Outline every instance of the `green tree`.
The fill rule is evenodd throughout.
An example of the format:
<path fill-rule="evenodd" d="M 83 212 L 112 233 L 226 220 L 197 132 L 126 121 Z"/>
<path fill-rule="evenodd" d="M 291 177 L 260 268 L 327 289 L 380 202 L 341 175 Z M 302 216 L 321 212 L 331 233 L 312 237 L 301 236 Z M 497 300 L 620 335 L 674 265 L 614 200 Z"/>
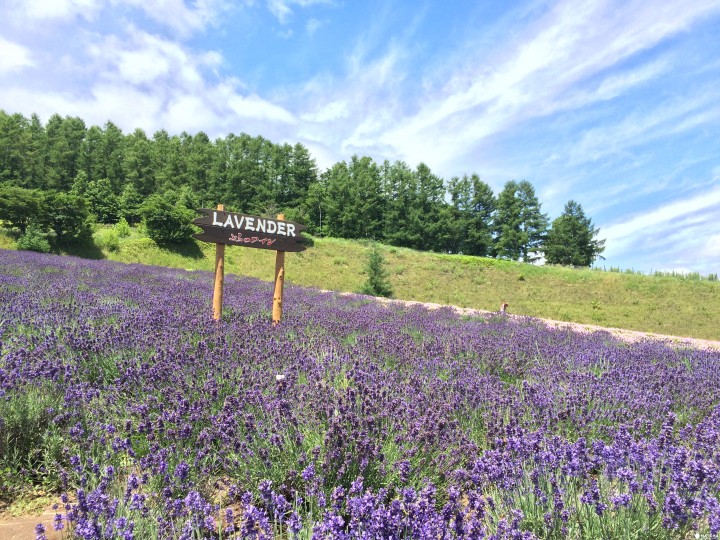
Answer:
<path fill-rule="evenodd" d="M 386 159 L 381 169 L 382 188 L 386 204 L 386 210 L 384 216 L 384 240 L 393 245 L 421 249 L 428 249 L 424 246 L 423 239 L 422 218 L 417 200 L 418 196 L 417 177 L 405 162 L 397 161 L 391 164 Z"/>
<path fill-rule="evenodd" d="M 81 145 L 80 153 L 78 157 L 78 165 L 79 171 L 84 173 L 88 182 L 100 179 L 104 177 L 104 172 L 103 137 L 104 137 L 102 129 L 98 126 L 93 125 L 87 130 L 86 135 Z"/>
<path fill-rule="evenodd" d="M 422 238 L 422 243 L 416 248 L 425 250 L 442 251 L 447 251 L 450 237 L 447 233 L 450 223 L 451 216 L 449 207 L 445 201 L 446 192 L 444 182 L 442 178 L 434 174 L 426 164 L 419 163 L 414 173 L 416 178 L 417 192 L 414 212 L 415 218 L 410 223 L 417 228 L 416 234 Z"/>
<path fill-rule="evenodd" d="M 380 174 L 376 163 L 370 158 L 353 156 L 350 163 L 342 162 L 336 164 L 320 176 L 325 191 L 324 230 L 328 235 L 345 238 L 365 238 L 376 239 L 382 235 L 384 201 L 382 196 Z"/>
<path fill-rule="evenodd" d="M 488 257 L 493 254 L 493 218 L 496 207 L 496 201 L 490 186 L 481 180 L 478 175 L 474 174 L 469 178 L 466 174 L 461 178 L 455 177 L 450 180 L 448 188 L 452 207 L 452 220 L 449 224 L 449 228 L 453 231 L 454 240 L 450 246 L 450 251 L 457 253 L 461 252 L 465 254 Z"/>
<path fill-rule="evenodd" d="M 119 198 L 119 213 L 122 219 L 123 218 L 130 224 L 134 224 L 139 222 L 141 218 L 140 211 L 140 207 L 145 199 L 138 191 L 133 183 L 127 183 L 124 188 Z"/>
<path fill-rule="evenodd" d="M 361 293 L 375 296 L 392 297 L 393 293 L 392 288 L 388 280 L 389 273 L 386 269 L 387 263 L 384 256 L 377 245 L 373 245 L 368 257 L 367 263 L 365 267 L 367 278 L 361 289 Z"/>
<path fill-rule="evenodd" d="M 92 232 L 90 226 L 89 211 L 85 200 L 82 196 L 59 192 L 46 192 L 42 205 L 42 215 L 44 224 L 55 233 L 54 242 L 60 246 L 82 243 L 90 240 Z"/>
<path fill-rule="evenodd" d="M 581 205 L 575 201 L 571 200 L 566 203 L 563 213 L 557 218 L 553 222 L 545 243 L 544 250 L 546 263 L 579 266 L 591 266 L 596 258 L 602 258 L 600 254 L 604 251 L 605 240 L 597 240 L 599 230 L 593 226 L 591 219 L 586 216 Z"/>
<path fill-rule="evenodd" d="M 143 130 L 138 128 L 131 134 L 126 137 L 123 159 L 123 173 L 127 183 L 132 183 L 136 191 L 146 196 L 154 192 L 155 188 L 154 183 L 155 183 L 154 172 L 152 166 L 151 143 Z"/>
<path fill-rule="evenodd" d="M 40 120 L 37 114 L 32 114 L 28 130 L 29 137 L 25 171 L 27 184 L 31 188 L 41 189 L 45 186 L 46 180 L 46 157 L 47 139 L 45 129 Z"/>
<path fill-rule="evenodd" d="M 29 131 L 28 121 L 23 115 L 18 113 L 11 115 L 6 114 L 5 111 L 0 110 L 0 182 L 7 181 L 12 182 L 13 185 L 27 187 L 27 182 L 25 166 L 28 150 L 28 139 Z"/>
<path fill-rule="evenodd" d="M 47 234 L 40 225 L 33 223 L 28 226 L 26 232 L 19 237 L 15 245 L 17 250 L 32 251 L 43 253 L 49 253 L 51 250 L 51 245 L 47 238 Z"/>
<path fill-rule="evenodd" d="M 95 181 L 89 182 L 85 196 L 86 196 L 90 210 L 98 222 L 108 224 L 116 223 L 119 218 L 120 205 L 117 197 L 114 192 L 110 181 L 106 178 L 102 178 Z"/>
<path fill-rule="evenodd" d="M 29 224 L 39 221 L 41 216 L 42 195 L 39 191 L 5 184 L 0 184 L 0 219 L 19 229 L 21 234 L 25 234 Z"/>
<path fill-rule="evenodd" d="M 547 216 L 541 212 L 541 206 L 535 194 L 533 186 L 528 182 L 524 180 L 520 182 L 508 181 L 498 196 L 495 224 L 496 240 L 495 248 L 498 256 L 514 260 L 522 260 L 526 262 L 532 262 L 540 258 L 539 254 L 542 248 L 547 230 L 548 220 Z"/>
<path fill-rule="evenodd" d="M 148 236 L 158 243 L 181 243 L 189 240 L 195 231 L 191 222 L 196 216 L 195 212 L 181 205 L 170 202 L 166 197 L 156 194 L 147 199 L 140 209 L 140 214 L 145 224 Z"/>
<path fill-rule="evenodd" d="M 102 143 L 103 167 L 103 178 L 107 178 L 113 191 L 117 196 L 122 190 L 125 182 L 123 166 L 124 164 L 125 138 L 120 128 L 110 121 L 105 124 L 103 135 Z"/>
<path fill-rule="evenodd" d="M 86 134 L 86 129 L 84 121 L 77 117 L 67 117 L 63 118 L 56 114 L 49 119 L 46 126 L 47 142 L 47 183 L 45 187 L 68 192 L 79 169 L 79 158 L 83 141 Z"/>

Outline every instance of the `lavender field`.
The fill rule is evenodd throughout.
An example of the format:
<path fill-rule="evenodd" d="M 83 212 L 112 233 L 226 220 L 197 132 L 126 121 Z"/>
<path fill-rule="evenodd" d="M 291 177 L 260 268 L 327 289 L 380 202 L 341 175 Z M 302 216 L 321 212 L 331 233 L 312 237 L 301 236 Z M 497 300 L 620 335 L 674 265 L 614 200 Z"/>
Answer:
<path fill-rule="evenodd" d="M 537 321 L 492 316 L 464 318 L 449 309 L 429 310 L 286 286 L 283 324 L 270 324 L 272 283 L 226 277 L 224 320 L 211 321 L 212 278 L 210 274 L 9 251 L 0 251 L 0 498 L 11 499 L 29 485 L 40 485 L 63 494 L 55 524 L 67 538 L 213 538 L 515 539 L 536 538 L 717 538 L 720 525 L 720 352 L 673 348 L 660 342 L 623 343 L 606 333 L 582 334 L 545 327 Z"/>

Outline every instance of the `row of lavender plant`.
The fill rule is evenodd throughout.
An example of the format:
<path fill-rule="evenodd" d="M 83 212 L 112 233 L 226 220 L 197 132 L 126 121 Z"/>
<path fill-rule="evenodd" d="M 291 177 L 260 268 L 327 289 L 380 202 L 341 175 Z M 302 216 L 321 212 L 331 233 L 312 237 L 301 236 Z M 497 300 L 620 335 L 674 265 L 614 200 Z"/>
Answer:
<path fill-rule="evenodd" d="M 720 407 L 720 353 L 652 343 L 623 344 L 606 333 L 587 334 L 547 328 L 535 321 L 492 316 L 465 318 L 448 309 L 430 310 L 288 286 L 283 324 L 270 324 L 271 284 L 251 279 L 226 279 L 224 320 L 216 324 L 209 318 L 213 277 L 205 273 L 1 251 L 0 264 L 0 480 L 7 495 L 27 484 L 42 484 L 63 493 L 55 525 L 70 538 L 679 538 L 695 533 L 716 539 L 720 528 Z"/>

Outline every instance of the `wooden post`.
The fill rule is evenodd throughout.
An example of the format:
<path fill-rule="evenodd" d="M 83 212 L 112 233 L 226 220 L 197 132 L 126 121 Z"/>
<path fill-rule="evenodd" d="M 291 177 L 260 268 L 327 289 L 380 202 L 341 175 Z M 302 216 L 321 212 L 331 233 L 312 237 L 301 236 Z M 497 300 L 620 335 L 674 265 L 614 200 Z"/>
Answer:
<path fill-rule="evenodd" d="M 225 244 L 216 243 L 215 277 L 213 301 L 213 320 L 220 321 L 222 313 L 223 295 L 224 273 L 224 258 Z M 218 204 L 217 209 L 219 211 L 224 211 L 224 204 Z"/>
<path fill-rule="evenodd" d="M 272 318 L 273 324 L 278 324 L 282 317 L 282 305 L 284 282 L 284 267 L 285 251 L 276 251 L 275 282 L 273 301 Z M 277 219 L 281 221 L 285 220 L 284 214 L 278 214 Z"/>

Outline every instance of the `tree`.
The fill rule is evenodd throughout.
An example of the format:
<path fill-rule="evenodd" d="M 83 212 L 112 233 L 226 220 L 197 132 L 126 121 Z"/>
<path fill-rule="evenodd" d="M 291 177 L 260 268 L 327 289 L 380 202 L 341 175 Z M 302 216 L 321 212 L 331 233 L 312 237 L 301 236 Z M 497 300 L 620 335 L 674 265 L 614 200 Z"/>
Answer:
<path fill-rule="evenodd" d="M 114 192 L 109 179 L 103 178 L 94 181 L 89 181 L 85 195 L 89 204 L 90 210 L 96 218 L 97 222 L 107 224 L 116 223 L 119 218 L 120 205 L 117 197 Z"/>
<path fill-rule="evenodd" d="M 155 180 L 153 175 L 151 149 L 151 143 L 143 130 L 138 128 L 131 134 L 126 137 L 123 160 L 123 173 L 127 182 L 132 183 L 137 192 L 146 195 L 153 193 L 155 189 L 154 184 Z"/>
<path fill-rule="evenodd" d="M 514 260 L 522 260 L 526 262 L 532 262 L 538 259 L 546 234 L 548 222 L 547 216 L 540 211 L 541 206 L 535 194 L 533 186 L 527 181 L 516 182 L 509 180 L 498 197 L 495 223 L 496 241 L 495 248 L 498 256 Z"/>
<path fill-rule="evenodd" d="M 4 185 L 0 184 L 0 215 L 2 220 L 8 222 L 12 227 L 16 227 L 20 230 L 21 234 L 25 234 L 28 225 L 38 220 L 40 218 L 42 197 L 39 191 L 8 185 Z"/>
<path fill-rule="evenodd" d="M 113 192 L 118 195 L 121 191 L 125 182 L 123 166 L 125 147 L 125 138 L 120 128 L 113 123 L 109 121 L 105 124 L 103 133 L 102 148 L 104 172 L 103 177 L 108 179 Z"/>
<path fill-rule="evenodd" d="M 0 109 L 0 182 L 9 181 L 16 185 L 22 185 L 26 187 L 27 180 L 25 172 L 25 163 L 28 151 L 28 120 L 22 115 L 18 113 L 12 115 L 8 115 Z"/>
<path fill-rule="evenodd" d="M 158 243 L 180 243 L 189 240 L 195 231 L 191 222 L 196 213 L 179 204 L 173 204 L 165 197 L 157 194 L 149 197 L 141 207 L 140 212 L 146 226 L 149 237 Z"/>
<path fill-rule="evenodd" d="M 452 206 L 452 220 L 449 225 L 454 234 L 454 240 L 450 247 L 451 252 L 487 257 L 492 255 L 493 249 L 493 217 L 496 206 L 495 198 L 490 186 L 481 180 L 477 174 L 473 174 L 470 178 L 466 174 L 461 178 L 455 177 L 450 180 L 448 188 Z"/>
<path fill-rule="evenodd" d="M 119 213 L 122 219 L 123 218 L 130 224 L 134 224 L 139 222 L 141 218 L 140 213 L 140 208 L 144 200 L 144 198 L 138 191 L 133 183 L 127 183 L 124 188 L 118 200 L 119 204 Z"/>
<path fill-rule="evenodd" d="M 393 295 L 392 288 L 388 280 L 388 273 L 385 267 L 387 263 L 382 253 L 376 245 L 373 246 L 368 256 L 368 260 L 365 268 L 367 275 L 367 279 L 361 289 L 361 293 L 375 296 L 390 297 Z"/>
<path fill-rule="evenodd" d="M 594 227 L 590 218 L 586 217 L 581 205 L 571 199 L 565 206 L 563 213 L 553 221 L 552 226 L 547 236 L 544 248 L 546 263 L 579 266 L 590 266 L 597 257 L 602 258 L 600 254 L 604 251 L 605 240 L 596 239 L 600 229 Z"/>
<path fill-rule="evenodd" d="M 43 253 L 48 253 L 52 250 L 50 244 L 47 238 L 47 234 L 40 225 L 32 223 L 27 228 L 26 232 L 18 238 L 15 245 L 16 249 L 23 251 L 33 251 Z"/>
<path fill-rule="evenodd" d="M 59 245 L 68 245 L 88 241 L 91 237 L 91 232 L 89 214 L 85 199 L 81 196 L 59 192 L 46 192 L 42 205 L 42 211 L 43 223 L 55 233 L 55 243 Z"/>
<path fill-rule="evenodd" d="M 47 170 L 48 180 L 47 187 L 64 191 L 69 190 L 78 171 L 82 144 L 86 134 L 85 122 L 77 117 L 68 117 L 64 119 L 55 113 L 49 120 L 46 127 L 48 149 L 47 156 Z"/>
<path fill-rule="evenodd" d="M 324 229 L 328 235 L 345 238 L 365 238 L 376 239 L 381 236 L 382 232 L 384 202 L 382 197 L 380 173 L 376 163 L 369 157 L 353 156 L 350 163 L 342 162 L 336 164 L 320 176 L 327 197 L 324 210 Z"/>

